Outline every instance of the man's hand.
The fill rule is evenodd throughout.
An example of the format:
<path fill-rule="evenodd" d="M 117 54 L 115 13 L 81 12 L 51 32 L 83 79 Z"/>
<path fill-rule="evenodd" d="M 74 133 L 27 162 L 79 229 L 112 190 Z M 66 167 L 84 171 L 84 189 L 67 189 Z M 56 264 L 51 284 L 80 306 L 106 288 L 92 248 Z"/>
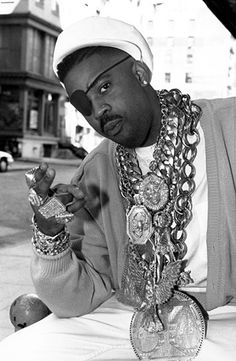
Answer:
<path fill-rule="evenodd" d="M 41 199 L 47 201 L 48 197 L 54 196 L 66 207 L 66 211 L 73 213 L 77 212 L 86 202 L 86 198 L 84 194 L 79 187 L 69 184 L 59 184 L 51 188 L 51 186 L 55 178 L 56 173 L 54 169 L 50 168 L 47 163 L 41 163 L 35 171 L 34 175 L 35 179 L 33 189 Z M 35 214 L 35 219 L 37 223 L 39 229 L 44 233 L 48 235 L 53 236 L 60 232 L 64 226 L 63 224 L 59 224 L 54 216 L 46 219 L 39 211 L 40 206 L 35 205 L 31 204 L 33 210 Z"/>

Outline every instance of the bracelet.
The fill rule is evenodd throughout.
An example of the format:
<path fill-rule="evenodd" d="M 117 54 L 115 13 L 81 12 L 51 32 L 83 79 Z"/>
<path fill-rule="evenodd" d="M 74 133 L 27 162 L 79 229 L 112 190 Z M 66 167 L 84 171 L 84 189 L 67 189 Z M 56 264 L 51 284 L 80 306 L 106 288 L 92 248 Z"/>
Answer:
<path fill-rule="evenodd" d="M 65 228 L 60 232 L 54 236 L 50 236 L 45 234 L 40 231 L 33 217 L 33 231 L 32 244 L 37 253 L 40 255 L 54 256 L 59 254 L 63 252 L 69 248 L 71 244 L 70 241 L 70 235 L 66 228 Z"/>

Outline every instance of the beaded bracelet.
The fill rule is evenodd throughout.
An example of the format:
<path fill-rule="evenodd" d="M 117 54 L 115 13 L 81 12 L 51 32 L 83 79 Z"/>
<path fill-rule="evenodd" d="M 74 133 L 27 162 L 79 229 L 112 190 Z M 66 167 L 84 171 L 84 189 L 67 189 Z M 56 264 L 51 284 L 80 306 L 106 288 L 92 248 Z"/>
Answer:
<path fill-rule="evenodd" d="M 54 236 L 50 236 L 45 234 L 40 231 L 33 217 L 33 231 L 32 244 L 37 253 L 40 255 L 54 256 L 59 254 L 63 252 L 69 248 L 71 244 L 70 241 L 70 235 L 66 228 L 65 228 L 59 233 Z"/>

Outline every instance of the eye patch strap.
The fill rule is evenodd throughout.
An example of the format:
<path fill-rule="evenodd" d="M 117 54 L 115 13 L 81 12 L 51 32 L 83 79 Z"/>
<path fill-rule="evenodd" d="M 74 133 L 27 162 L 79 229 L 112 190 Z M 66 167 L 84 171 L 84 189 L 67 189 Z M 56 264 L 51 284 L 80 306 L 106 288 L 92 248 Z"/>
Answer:
<path fill-rule="evenodd" d="M 85 93 L 86 94 L 88 93 L 90 89 L 94 86 L 97 81 L 103 74 L 107 72 L 113 68 L 117 66 L 128 59 L 129 57 L 130 59 L 130 55 L 129 55 L 124 58 L 120 60 L 106 69 L 97 76 L 92 82 L 87 89 Z"/>

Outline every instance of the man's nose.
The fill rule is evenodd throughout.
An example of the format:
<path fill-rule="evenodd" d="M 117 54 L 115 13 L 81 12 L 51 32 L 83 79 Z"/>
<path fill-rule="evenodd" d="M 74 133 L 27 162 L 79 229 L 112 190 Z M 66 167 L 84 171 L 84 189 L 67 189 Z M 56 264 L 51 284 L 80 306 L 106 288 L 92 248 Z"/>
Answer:
<path fill-rule="evenodd" d="M 110 105 L 106 103 L 102 103 L 100 104 L 96 102 L 93 104 L 93 108 L 94 114 L 95 119 L 99 119 L 102 116 L 107 113 L 111 110 L 111 106 Z"/>

